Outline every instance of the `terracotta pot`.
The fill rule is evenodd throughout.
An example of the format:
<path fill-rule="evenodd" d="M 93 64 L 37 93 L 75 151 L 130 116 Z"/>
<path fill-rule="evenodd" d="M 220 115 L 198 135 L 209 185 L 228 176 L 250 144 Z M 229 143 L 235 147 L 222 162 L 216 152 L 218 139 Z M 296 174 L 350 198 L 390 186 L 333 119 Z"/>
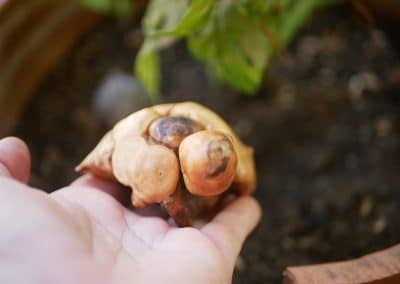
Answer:
<path fill-rule="evenodd" d="M 286 269 L 285 274 L 284 284 L 328 284 L 341 283 L 345 284 L 349 283 L 356 284 L 396 284 L 400 283 L 400 244 L 385 250 L 370 254 L 357 259 L 339 262 L 297 267 L 290 267 Z"/>
<path fill-rule="evenodd" d="M 79 37 L 96 23 L 97 16 L 83 9 L 80 5 L 78 0 L 0 0 L 0 136 L 4 136 L 11 130 L 29 99 L 41 82 L 52 69 L 73 45 Z"/>

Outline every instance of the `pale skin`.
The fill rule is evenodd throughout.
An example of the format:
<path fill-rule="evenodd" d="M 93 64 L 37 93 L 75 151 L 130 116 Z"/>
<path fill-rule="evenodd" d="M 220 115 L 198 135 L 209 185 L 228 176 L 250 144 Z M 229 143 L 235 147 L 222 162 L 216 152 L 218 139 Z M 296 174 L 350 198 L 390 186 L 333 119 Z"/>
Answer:
<path fill-rule="evenodd" d="M 30 157 L 28 149 L 22 141 L 16 138 L 4 138 L 0 143 L 0 283 L 30 284 L 65 283 L 175 283 L 231 283 L 235 261 L 246 238 L 258 223 L 261 213 L 260 207 L 253 197 L 242 197 L 230 203 L 212 220 L 199 229 L 193 228 L 177 228 L 168 224 L 164 218 L 144 216 L 122 204 L 127 197 L 128 191 L 109 182 L 90 176 L 84 176 L 68 186 L 49 194 L 26 185 L 30 174 Z"/>

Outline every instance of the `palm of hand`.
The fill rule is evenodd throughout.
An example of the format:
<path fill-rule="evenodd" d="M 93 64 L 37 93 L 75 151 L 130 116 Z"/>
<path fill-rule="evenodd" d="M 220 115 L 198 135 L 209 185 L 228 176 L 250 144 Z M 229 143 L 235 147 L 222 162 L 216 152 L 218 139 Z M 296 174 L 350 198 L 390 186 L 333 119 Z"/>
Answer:
<path fill-rule="evenodd" d="M 0 209 L 0 224 L 4 232 L 0 237 L 0 254 L 4 256 L 0 266 L 0 283 L 11 283 L 33 283 L 75 283 L 230 283 L 235 260 L 245 238 L 258 221 L 259 215 L 258 206 L 253 199 L 246 197 L 240 199 L 231 204 L 212 221 L 201 229 L 172 227 L 164 219 L 156 217 L 143 217 L 126 208 L 118 201 L 124 193 L 114 185 L 89 177 L 83 178 L 72 185 L 57 191 L 49 195 L 6 177 L 0 177 L 0 199 L 8 201 Z M 7 170 L 13 175 L 13 170 L 11 165 Z"/>

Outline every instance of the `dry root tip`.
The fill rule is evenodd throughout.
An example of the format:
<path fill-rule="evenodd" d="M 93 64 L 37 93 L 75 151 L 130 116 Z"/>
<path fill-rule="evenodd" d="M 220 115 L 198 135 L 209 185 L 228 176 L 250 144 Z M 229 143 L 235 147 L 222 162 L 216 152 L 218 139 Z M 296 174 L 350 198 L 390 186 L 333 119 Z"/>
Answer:
<path fill-rule="evenodd" d="M 188 118 L 180 116 L 174 117 L 167 117 L 158 119 L 151 124 L 149 131 L 150 137 L 156 142 L 164 145 L 172 149 L 176 150 L 179 146 L 182 140 L 188 136 L 203 129 L 203 127 L 196 122 Z"/>
<path fill-rule="evenodd" d="M 221 132 L 213 131 L 201 131 L 189 136 L 183 140 L 179 148 L 179 156 L 185 184 L 188 190 L 193 194 L 203 196 L 211 196 L 219 194 L 227 190 L 232 183 L 235 176 L 237 165 L 237 155 L 231 140 Z"/>
<path fill-rule="evenodd" d="M 107 132 L 104 136 L 94 150 L 88 154 L 86 158 L 75 168 L 75 171 L 82 173 L 88 172 L 107 179 L 114 180 L 114 178 L 111 161 L 112 157 L 112 153 L 114 150 L 114 141 L 112 137 L 111 132 Z"/>

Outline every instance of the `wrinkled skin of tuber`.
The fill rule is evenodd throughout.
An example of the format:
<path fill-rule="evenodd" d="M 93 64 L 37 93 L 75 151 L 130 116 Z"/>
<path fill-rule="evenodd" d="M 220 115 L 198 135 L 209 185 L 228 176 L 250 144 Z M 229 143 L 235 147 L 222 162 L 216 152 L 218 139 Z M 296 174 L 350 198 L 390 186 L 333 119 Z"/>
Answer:
<path fill-rule="evenodd" d="M 98 176 L 116 181 L 132 189 L 132 204 L 136 207 L 145 207 L 152 204 L 160 204 L 173 219 L 178 226 L 190 226 L 196 218 L 209 218 L 214 215 L 227 195 L 242 195 L 249 194 L 254 190 L 256 182 L 255 168 L 252 149 L 241 142 L 225 121 L 212 111 L 196 103 L 190 102 L 171 104 L 163 104 L 143 109 L 132 114 L 119 122 L 106 134 L 95 148 L 81 163 L 76 169 L 80 173 L 88 172 Z"/>

